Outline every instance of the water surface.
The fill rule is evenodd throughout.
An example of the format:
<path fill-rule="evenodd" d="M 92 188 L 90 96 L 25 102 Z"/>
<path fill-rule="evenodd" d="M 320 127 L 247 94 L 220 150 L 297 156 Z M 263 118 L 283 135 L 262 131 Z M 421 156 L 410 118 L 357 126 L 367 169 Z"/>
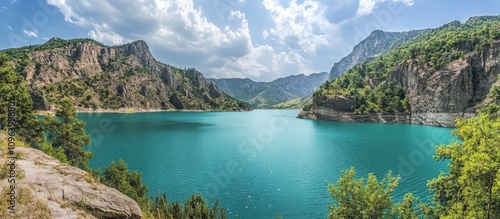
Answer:
<path fill-rule="evenodd" d="M 327 204 L 333 202 L 328 192 L 327 183 L 336 183 L 342 170 L 354 166 L 359 177 L 371 172 L 381 178 L 390 170 L 402 177 L 394 198 L 399 199 L 407 192 L 413 192 L 415 196 L 425 199 L 430 196 L 425 183 L 446 169 L 446 163 L 434 161 L 431 157 L 434 152 L 433 146 L 449 142 L 451 129 L 418 125 L 355 123 L 304 120 L 295 118 L 299 111 L 293 110 L 256 110 L 251 112 L 168 112 L 121 114 L 106 113 L 98 114 L 79 114 L 78 117 L 87 123 L 86 132 L 92 136 L 92 145 L 86 148 L 94 153 L 94 157 L 90 162 L 91 167 L 102 168 L 121 158 L 128 164 L 130 169 L 142 172 L 144 182 L 148 185 L 150 196 L 167 192 L 167 199 L 183 202 L 194 193 L 201 193 L 211 203 L 217 199 L 226 208 L 230 218 L 273 218 L 279 213 L 285 218 L 324 218 L 328 213 Z"/>

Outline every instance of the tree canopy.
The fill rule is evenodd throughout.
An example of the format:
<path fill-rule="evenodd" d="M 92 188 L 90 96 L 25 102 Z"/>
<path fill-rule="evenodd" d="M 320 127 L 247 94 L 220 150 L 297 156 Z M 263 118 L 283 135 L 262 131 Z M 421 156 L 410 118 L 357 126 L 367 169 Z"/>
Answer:
<path fill-rule="evenodd" d="M 15 127 L 16 135 L 19 135 L 20 139 L 26 142 L 33 147 L 39 148 L 44 141 L 43 131 L 41 125 L 33 111 L 33 103 L 27 87 L 24 82 L 24 78 L 20 75 L 16 73 L 12 66 L 8 63 L 5 55 L 0 55 L 0 129 L 5 131 L 9 127 Z M 9 116 L 9 110 L 11 113 L 11 117 L 13 121 L 8 122 Z"/>
<path fill-rule="evenodd" d="M 51 116 L 47 116 L 44 121 L 44 128 L 47 133 L 47 139 L 49 144 L 55 149 L 61 148 L 63 149 L 69 164 L 82 168 L 84 170 L 90 170 L 88 163 L 89 159 L 93 156 L 91 152 L 86 151 L 81 147 L 90 145 L 90 136 L 86 135 L 84 127 L 85 127 L 86 123 L 76 118 L 76 111 L 70 100 L 64 99 L 66 100 L 61 101 L 60 105 L 56 112 L 57 119 Z"/>

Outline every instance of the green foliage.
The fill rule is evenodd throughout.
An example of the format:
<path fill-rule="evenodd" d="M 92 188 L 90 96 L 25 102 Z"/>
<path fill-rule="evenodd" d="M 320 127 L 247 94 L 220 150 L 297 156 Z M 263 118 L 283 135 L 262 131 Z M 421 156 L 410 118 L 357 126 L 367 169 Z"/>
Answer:
<path fill-rule="evenodd" d="M 151 200 L 147 197 L 147 193 L 148 189 L 147 186 L 143 184 L 141 174 L 136 171 L 132 172 L 129 170 L 127 165 L 124 161 L 120 159 L 117 164 L 113 161 L 104 171 L 104 175 L 102 179 L 104 183 L 116 189 L 138 202 L 142 209 L 146 209 L 150 206 Z"/>
<path fill-rule="evenodd" d="M 391 172 L 379 183 L 373 174 L 369 174 L 365 184 L 365 178 L 356 179 L 356 174 L 354 168 L 348 169 L 350 170 L 341 171 L 341 178 L 337 181 L 337 186 L 330 184 L 328 185 L 330 194 L 337 204 L 329 205 L 330 212 L 327 218 L 354 218 L 358 219 L 381 218 L 387 218 L 391 216 L 393 202 L 390 196 L 394 191 L 398 184 L 400 177 L 392 177 Z"/>
<path fill-rule="evenodd" d="M 311 110 L 313 106 L 313 102 L 311 101 L 309 102 L 304 106 L 302 110 L 305 111 L 311 111 Z"/>
<path fill-rule="evenodd" d="M 43 151 L 47 154 L 57 159 L 63 163 L 68 163 L 68 162 L 64 149 L 61 147 L 55 148 L 51 146 L 53 145 L 48 144 L 44 144 L 42 148 L 42 152 Z"/>
<path fill-rule="evenodd" d="M 449 169 L 449 173 L 443 173 L 438 177 L 429 182 L 430 191 L 434 193 L 434 202 L 437 211 L 441 218 L 460 218 L 465 216 L 467 218 L 500 218 L 500 117 L 483 114 L 479 116 L 466 120 L 457 119 L 457 129 L 453 133 L 460 140 L 447 145 L 442 145 L 436 149 L 435 160 L 450 160 Z"/>
<path fill-rule="evenodd" d="M 417 210 L 419 201 L 418 199 L 414 197 L 412 193 L 406 193 L 404 197 L 402 202 L 394 205 L 391 213 L 393 218 L 406 219 L 419 219 L 419 211 Z"/>
<path fill-rule="evenodd" d="M 33 147 L 40 147 L 44 140 L 42 128 L 40 123 L 37 118 L 33 113 L 33 102 L 24 81 L 23 76 L 17 75 L 12 66 L 8 63 L 5 55 L 0 55 L 0 129 L 5 130 L 9 127 L 16 126 L 16 135 Z M 9 109 L 14 119 L 13 121 L 8 121 L 9 113 Z"/>
<path fill-rule="evenodd" d="M 85 132 L 84 128 L 86 123 L 76 118 L 76 112 L 70 100 L 66 99 L 60 102 L 60 104 L 56 114 L 57 120 L 51 116 L 47 116 L 44 121 L 44 128 L 47 133 L 47 137 L 48 143 L 57 150 L 62 147 L 69 163 L 74 166 L 82 168 L 84 170 L 91 170 L 88 166 L 88 160 L 93 156 L 91 152 L 86 151 L 81 147 L 90 145 L 90 137 Z"/>
<path fill-rule="evenodd" d="M 18 58 L 23 55 L 27 54 L 34 51 L 39 51 L 50 50 L 58 48 L 61 48 L 69 45 L 73 45 L 78 43 L 91 42 L 97 45 L 104 46 L 103 44 L 93 39 L 89 38 L 82 38 L 66 40 L 54 37 L 45 43 L 44 44 L 25 46 L 25 47 L 9 49 L 2 51 L 4 53 L 8 55 L 9 57 Z"/>
<path fill-rule="evenodd" d="M 184 206 L 178 202 L 174 202 L 168 203 L 166 198 L 166 194 L 156 197 L 154 207 L 152 211 L 154 218 L 177 218 L 184 219 L 195 218 L 218 219 L 223 219 L 227 218 L 226 213 L 224 208 L 219 207 L 218 201 L 211 207 L 207 206 L 204 199 L 200 194 L 192 195 L 190 199 L 185 202 Z"/>
<path fill-rule="evenodd" d="M 352 110 L 357 113 L 388 112 L 405 112 L 409 110 L 408 102 L 403 89 L 400 85 L 395 85 L 388 82 L 389 75 L 394 72 L 397 66 L 406 61 L 411 59 L 421 67 L 424 67 L 426 71 L 435 71 L 441 69 L 451 62 L 458 59 L 464 58 L 465 54 L 480 50 L 491 43 L 492 41 L 500 39 L 500 19 L 497 17 L 477 17 L 471 19 L 463 25 L 458 22 L 453 22 L 436 29 L 424 31 L 413 39 L 389 51 L 385 54 L 368 62 L 354 67 L 339 77 L 323 84 L 314 94 L 315 97 L 326 95 L 340 95 L 355 100 L 356 105 Z"/>
<path fill-rule="evenodd" d="M 363 68 L 363 66 L 358 66 L 351 69 L 336 79 L 327 82 L 321 86 L 319 90 L 315 92 L 314 96 L 316 97 L 326 95 L 339 95 L 353 99 L 355 103 L 355 105 L 352 111 L 359 114 L 379 112 L 379 113 L 386 112 L 394 113 L 401 112 L 405 112 L 409 111 L 408 101 L 402 86 L 389 82 L 382 82 L 376 85 L 374 84 L 370 85 L 367 81 L 363 80 L 362 76 L 358 74 L 358 70 Z"/>
<path fill-rule="evenodd" d="M 491 98 L 491 102 L 485 107 L 481 109 L 478 110 L 478 113 L 485 115 L 498 116 L 500 116 L 500 86 L 493 84 L 487 96 L 489 98 Z M 500 82 L 500 75 L 498 75 L 498 79 Z"/>

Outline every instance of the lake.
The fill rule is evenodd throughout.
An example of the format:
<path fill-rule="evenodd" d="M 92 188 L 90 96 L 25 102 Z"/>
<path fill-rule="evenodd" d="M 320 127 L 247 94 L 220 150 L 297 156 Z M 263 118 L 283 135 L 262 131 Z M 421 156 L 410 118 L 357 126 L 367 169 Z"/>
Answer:
<path fill-rule="evenodd" d="M 424 200 L 430 197 L 426 186 L 427 180 L 437 177 L 440 171 L 447 171 L 446 163 L 433 160 L 434 146 L 450 142 L 452 129 L 408 124 L 378 124 L 304 120 L 295 118 L 300 111 L 294 110 L 255 110 L 251 112 L 167 112 L 120 114 L 108 113 L 78 114 L 78 118 L 87 123 L 86 130 L 92 139 L 92 145 L 86 148 L 94 153 L 89 166 L 102 169 L 121 158 L 128 164 L 130 169 L 140 171 L 151 196 L 166 192 L 169 201 L 175 200 L 182 203 L 194 193 L 201 193 L 211 205 L 217 198 L 227 210 L 229 218 L 273 218 L 279 213 L 285 218 L 325 218 L 328 213 L 327 204 L 333 202 L 328 192 L 327 183 L 336 183 L 341 171 L 355 166 L 358 177 L 366 177 L 367 173 L 373 172 L 380 179 L 390 170 L 402 177 L 393 198 L 399 201 L 407 191 Z"/>

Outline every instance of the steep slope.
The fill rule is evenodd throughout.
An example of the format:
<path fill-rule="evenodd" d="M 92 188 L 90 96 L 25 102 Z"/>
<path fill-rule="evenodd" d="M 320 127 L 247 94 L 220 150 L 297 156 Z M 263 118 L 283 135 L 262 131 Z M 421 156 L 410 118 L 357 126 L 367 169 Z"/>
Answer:
<path fill-rule="evenodd" d="M 71 98 L 78 110 L 89 111 L 106 109 L 161 110 L 183 109 L 196 110 L 249 110 L 249 105 L 235 99 L 222 92 L 217 86 L 206 80 L 202 74 L 195 69 L 181 69 L 156 61 L 151 54 L 146 43 L 140 40 L 124 45 L 109 47 L 90 39 L 63 40 L 58 38 L 53 38 L 45 44 L 5 50 L 0 52 L 7 55 L 19 72 L 23 74 L 30 89 L 37 110 L 52 110 L 56 102 L 63 98 Z"/>
<path fill-rule="evenodd" d="M 464 25 L 457 21 L 445 25 L 439 28 L 420 34 L 412 40 L 390 51 L 383 56 L 359 66 L 354 67 L 338 78 L 323 85 L 314 95 L 313 105 L 305 108 L 299 117 L 346 121 L 393 122 L 399 122 L 452 127 L 456 118 L 465 118 L 475 115 L 476 110 L 488 104 L 492 100 L 486 96 L 493 84 L 499 84 L 500 64 L 500 16 L 472 17 Z"/>
<path fill-rule="evenodd" d="M 328 79 L 328 73 L 324 72 L 322 73 L 316 73 L 306 76 L 302 74 L 300 75 L 295 75 L 277 79 L 271 82 L 256 82 L 249 79 L 239 79 L 235 78 L 225 79 L 208 79 L 213 82 L 225 92 L 234 97 L 248 102 L 257 108 L 283 108 L 290 104 L 281 104 L 291 100 L 299 99 L 299 104 L 293 104 L 293 107 L 297 107 L 303 105 L 301 99 L 309 95 L 323 83 Z"/>
<path fill-rule="evenodd" d="M 398 46 L 410 40 L 414 37 L 423 32 L 428 30 L 416 30 L 405 32 L 386 32 L 379 30 L 375 30 L 366 38 L 359 43 L 353 48 L 352 52 L 340 60 L 339 62 L 335 63 L 330 72 L 329 78 L 332 79 L 337 77 L 341 75 L 346 71 L 356 65 L 369 61 Z"/>
<path fill-rule="evenodd" d="M 80 169 L 62 163 L 58 160 L 47 155 L 43 152 L 32 148 L 17 147 L 15 149 L 17 156 L 15 163 L 16 179 L 15 177 L 16 195 L 15 214 L 9 214 L 7 207 L 9 198 L 7 193 L 10 189 L 11 185 L 6 178 L 0 181 L 0 186 L 3 190 L 0 203 L 3 206 L 0 212 L 0 218 L 8 218 L 15 215 L 15 218 L 121 218 L 137 219 L 142 218 L 142 212 L 137 203 L 133 200 L 115 189 L 94 181 L 93 177 L 88 173 Z M 6 150 L 2 149 L 2 155 L 0 158 L 0 163 L 7 164 Z M 6 164 L 2 168 L 10 168 Z"/>

